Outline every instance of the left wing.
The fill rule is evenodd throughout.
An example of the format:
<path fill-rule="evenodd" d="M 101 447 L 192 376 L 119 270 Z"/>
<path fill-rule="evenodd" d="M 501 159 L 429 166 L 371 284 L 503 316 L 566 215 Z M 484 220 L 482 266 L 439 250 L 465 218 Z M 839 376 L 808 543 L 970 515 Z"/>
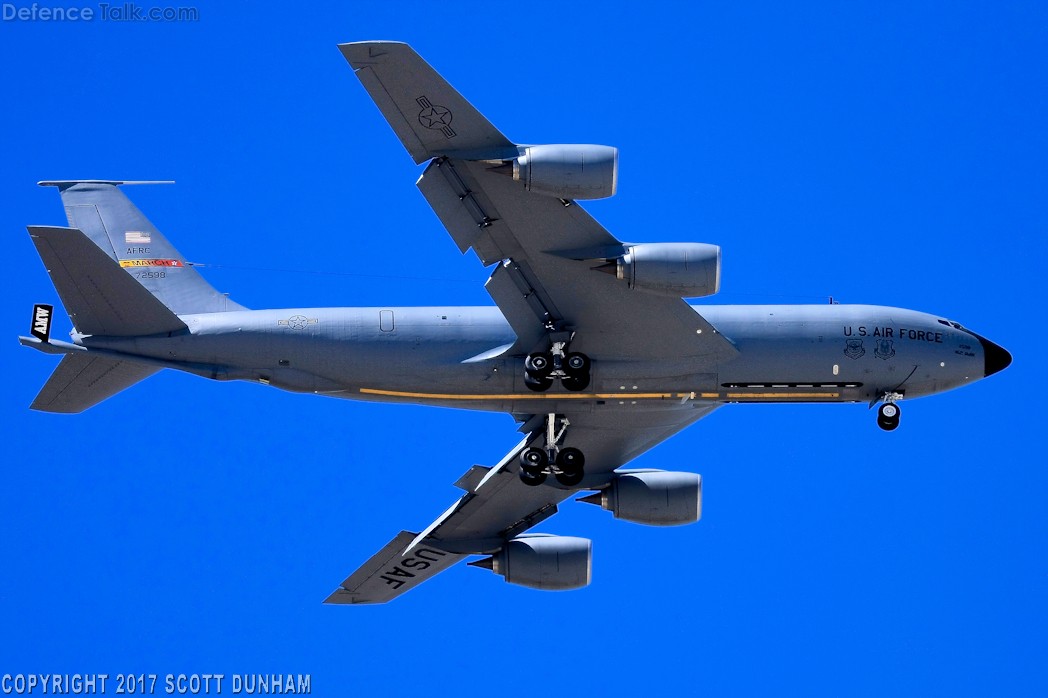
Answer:
<path fill-rule="evenodd" d="M 340 44 L 340 50 L 403 144 L 417 164 L 447 152 L 494 151 L 505 149 L 515 150 L 515 146 L 475 108 L 457 92 L 406 43 L 372 41 Z"/>
<path fill-rule="evenodd" d="M 389 41 L 340 44 L 341 51 L 416 163 L 433 158 L 417 185 L 462 251 L 472 248 L 485 265 L 500 263 L 485 286 L 519 338 L 508 353 L 518 355 L 547 349 L 550 330 L 573 333 L 572 350 L 603 360 L 658 358 L 693 359 L 692 364 L 710 366 L 738 356 L 734 345 L 682 299 L 633 290 L 623 281 L 594 269 L 625 253 L 626 247 L 573 201 L 527 191 L 522 183 L 505 174 L 506 164 L 524 151 L 504 136 L 408 45 Z"/>
<path fill-rule="evenodd" d="M 365 604 L 384 603 L 410 590 L 470 555 L 497 553 L 511 541 L 557 512 L 559 504 L 575 492 L 555 484 L 538 487 L 526 486 L 519 478 L 519 454 L 527 447 L 541 443 L 542 434 L 533 431 L 494 467 L 474 466 L 454 484 L 466 493 L 421 533 L 402 532 L 350 576 L 325 601 L 334 604 Z M 586 477 L 579 487 L 583 489 L 601 489 L 608 486 L 617 468 L 716 409 L 717 404 L 689 402 L 670 409 L 649 410 L 626 414 L 621 412 L 567 414 L 572 444 L 587 453 Z"/>

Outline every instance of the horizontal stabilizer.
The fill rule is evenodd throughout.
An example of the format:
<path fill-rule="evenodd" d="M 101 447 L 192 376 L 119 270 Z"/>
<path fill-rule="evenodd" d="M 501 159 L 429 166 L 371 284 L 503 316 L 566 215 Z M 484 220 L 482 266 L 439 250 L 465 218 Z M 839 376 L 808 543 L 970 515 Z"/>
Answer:
<path fill-rule="evenodd" d="M 175 314 L 81 231 L 75 228 L 32 226 L 28 230 L 77 332 L 88 335 L 139 336 L 185 331 L 187 327 Z"/>
<path fill-rule="evenodd" d="M 341 587 L 326 599 L 324 603 L 337 604 L 371 604 L 384 603 L 410 590 L 468 556 L 447 552 L 424 544 L 413 547 L 408 555 L 404 554 L 418 534 L 403 531 L 391 541 L 342 583 Z"/>
<path fill-rule="evenodd" d="M 65 356 L 31 405 L 31 409 L 56 413 L 79 413 L 159 371 L 159 367 L 82 353 Z"/>
<path fill-rule="evenodd" d="M 174 180 L 126 180 L 122 181 L 114 180 L 44 180 L 37 183 L 41 187 L 54 186 L 63 189 L 79 184 L 100 184 L 117 186 L 122 185 L 168 184 L 174 184 Z"/>
<path fill-rule="evenodd" d="M 498 152 L 516 148 L 508 139 L 407 44 L 382 40 L 341 44 L 339 48 L 378 107 L 416 163 L 421 163 L 431 158 L 455 152 Z"/>

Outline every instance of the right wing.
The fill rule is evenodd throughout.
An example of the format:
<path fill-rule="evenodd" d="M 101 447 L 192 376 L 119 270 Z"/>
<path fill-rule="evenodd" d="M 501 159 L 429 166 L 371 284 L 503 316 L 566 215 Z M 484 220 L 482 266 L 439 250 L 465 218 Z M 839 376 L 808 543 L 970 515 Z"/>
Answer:
<path fill-rule="evenodd" d="M 324 602 L 334 604 L 365 604 L 384 603 L 410 590 L 470 555 L 495 553 L 511 540 L 555 514 L 560 503 L 576 492 L 556 485 L 532 487 L 520 481 L 518 456 L 525 447 L 541 444 L 541 434 L 532 433 L 514 448 L 495 467 L 474 466 L 454 484 L 466 493 L 421 533 L 402 532 L 343 582 Z M 670 409 L 650 410 L 638 413 L 568 414 L 573 445 L 587 453 L 586 478 L 579 486 L 584 489 L 601 489 L 609 483 L 615 469 L 713 411 L 719 404 L 691 402 Z"/>

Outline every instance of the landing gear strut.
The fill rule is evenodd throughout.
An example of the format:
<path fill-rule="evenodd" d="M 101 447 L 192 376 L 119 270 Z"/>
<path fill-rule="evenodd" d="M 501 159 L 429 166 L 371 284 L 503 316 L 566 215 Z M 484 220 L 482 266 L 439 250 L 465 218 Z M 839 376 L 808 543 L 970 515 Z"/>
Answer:
<path fill-rule="evenodd" d="M 586 389 L 590 382 L 590 360 L 586 355 L 578 352 L 567 352 L 568 341 L 553 341 L 551 351 L 532 353 L 525 358 L 525 385 L 533 391 L 542 392 L 549 389 L 558 377 L 566 389 L 572 391 L 581 391 Z"/>
<path fill-rule="evenodd" d="M 895 429 L 899 426 L 901 412 L 899 406 L 895 403 L 903 398 L 902 394 L 891 392 L 887 392 L 883 398 L 883 402 L 878 409 L 877 423 L 880 428 L 886 431 L 891 431 Z"/>
<path fill-rule="evenodd" d="M 530 447 L 523 450 L 519 455 L 520 479 L 529 486 L 536 486 L 542 484 L 551 472 L 560 484 L 566 487 L 573 487 L 579 484 L 584 477 L 584 455 L 579 449 L 572 447 L 563 447 L 559 445 L 569 424 L 567 419 L 551 413 L 547 415 L 546 423 L 545 448 Z"/>

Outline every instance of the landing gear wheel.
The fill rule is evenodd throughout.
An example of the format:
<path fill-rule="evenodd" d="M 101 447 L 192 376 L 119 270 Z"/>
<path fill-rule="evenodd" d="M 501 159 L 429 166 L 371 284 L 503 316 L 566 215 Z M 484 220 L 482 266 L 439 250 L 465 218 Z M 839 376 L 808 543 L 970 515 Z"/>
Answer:
<path fill-rule="evenodd" d="M 540 471 L 537 473 L 531 473 L 523 469 L 519 473 L 520 480 L 526 485 L 531 486 L 537 486 L 542 484 L 546 480 L 547 475 L 544 471 Z"/>
<path fill-rule="evenodd" d="M 877 422 L 879 427 L 886 431 L 891 431 L 897 428 L 900 422 L 900 415 L 901 411 L 897 405 L 893 403 L 883 403 L 878 410 Z"/>
<path fill-rule="evenodd" d="M 580 376 L 588 373 L 590 365 L 590 361 L 586 355 L 578 352 L 573 352 L 566 355 L 563 365 L 568 374 L 572 376 Z"/>
<path fill-rule="evenodd" d="M 585 459 L 583 454 L 578 448 L 568 447 L 560 450 L 557 456 L 556 462 L 557 466 L 563 470 L 569 471 L 582 470 L 585 463 Z"/>
<path fill-rule="evenodd" d="M 568 487 L 573 487 L 579 484 L 582 480 L 584 476 L 584 467 L 585 459 L 582 452 L 578 448 L 569 447 L 561 450 L 557 455 L 556 464 L 559 471 L 555 476 L 558 482 L 562 485 Z"/>
<path fill-rule="evenodd" d="M 548 353 L 534 353 L 527 356 L 524 363 L 527 375 L 539 378 L 544 378 L 549 376 L 553 369 L 554 365 L 552 355 Z"/>
<path fill-rule="evenodd" d="M 585 390 L 589 385 L 590 381 L 590 377 L 588 373 L 575 376 L 570 375 L 561 379 L 562 384 L 566 390 L 577 392 Z"/>
<path fill-rule="evenodd" d="M 526 387 L 535 392 L 544 392 L 550 388 L 553 383 L 553 379 L 549 377 L 536 377 L 529 374 L 525 374 L 524 381 Z"/>
<path fill-rule="evenodd" d="M 899 425 L 899 419 L 889 420 L 879 416 L 877 422 L 880 428 L 886 431 L 892 431 L 896 429 Z"/>
<path fill-rule="evenodd" d="M 584 479 L 584 471 L 580 469 L 576 471 L 560 472 L 555 475 L 557 482 L 566 487 L 575 487 Z"/>
<path fill-rule="evenodd" d="M 518 458 L 522 469 L 524 471 L 534 474 L 541 472 L 549 465 L 548 461 L 548 457 L 545 451 L 534 447 L 530 447 L 521 452 Z"/>

